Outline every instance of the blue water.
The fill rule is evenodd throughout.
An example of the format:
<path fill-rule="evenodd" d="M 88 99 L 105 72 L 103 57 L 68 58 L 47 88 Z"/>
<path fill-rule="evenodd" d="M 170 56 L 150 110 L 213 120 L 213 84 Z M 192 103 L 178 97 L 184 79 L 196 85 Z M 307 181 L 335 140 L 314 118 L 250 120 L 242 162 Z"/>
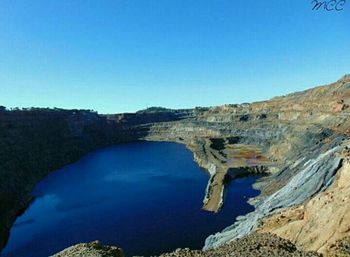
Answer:
<path fill-rule="evenodd" d="M 253 207 L 246 203 L 247 199 L 259 193 L 251 187 L 257 177 L 249 177 L 235 180 L 230 184 L 224 209 L 218 215 L 201 210 L 202 202 L 208 177 L 207 173 L 196 165 L 193 159 L 192 153 L 182 145 L 173 143 L 141 142 L 114 146 L 90 153 L 77 162 L 52 173 L 36 186 L 33 192 L 35 200 L 22 216 L 18 218 L 11 231 L 10 238 L 2 256 L 10 257 L 46 257 L 76 243 L 99 240 L 103 243 L 122 247 L 127 256 L 134 255 L 149 255 L 184 247 L 198 249 L 202 248 L 205 238 L 233 223 L 237 216 L 252 211 Z"/>

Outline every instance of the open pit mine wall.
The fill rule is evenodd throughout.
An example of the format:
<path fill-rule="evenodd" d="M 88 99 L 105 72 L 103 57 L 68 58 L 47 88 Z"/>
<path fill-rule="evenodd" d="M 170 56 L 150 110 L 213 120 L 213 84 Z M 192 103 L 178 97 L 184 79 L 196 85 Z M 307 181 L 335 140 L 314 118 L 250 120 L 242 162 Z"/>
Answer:
<path fill-rule="evenodd" d="M 146 139 L 164 141 L 173 141 L 185 144 L 194 154 L 195 159 L 200 166 L 210 171 L 216 169 L 218 164 L 210 159 L 203 144 L 203 138 L 211 138 L 234 137 L 234 143 L 259 145 L 267 152 L 273 144 L 283 141 L 289 135 L 295 135 L 293 127 L 287 123 L 271 123 L 261 122 L 254 124 L 244 121 L 235 123 L 225 122 L 211 117 L 211 121 L 198 117 L 201 113 L 187 110 L 183 113 L 179 112 L 167 114 L 161 112 L 160 117 L 153 113 L 146 113 L 134 115 L 99 115 L 95 112 L 76 110 L 46 109 L 14 110 L 11 111 L 0 109 L 0 173 L 2 180 L 0 186 L 0 243 L 3 247 L 8 237 L 9 230 L 18 215 L 26 209 L 32 198 L 31 192 L 35 184 L 51 172 L 65 165 L 75 161 L 85 154 L 99 148 L 118 143 Z M 323 134 L 319 132 L 319 127 L 302 133 L 297 133 L 297 137 L 303 138 L 302 149 L 299 149 L 299 153 L 303 153 L 305 149 L 309 149 L 319 141 L 322 140 Z M 145 123 L 141 125 L 137 122 L 140 118 Z M 287 172 L 285 172 L 286 176 L 293 176 Z M 170 117 L 176 120 L 169 122 Z M 127 118 L 132 119 L 129 124 Z"/>
<path fill-rule="evenodd" d="M 119 143 L 135 141 L 144 138 L 148 133 L 151 124 L 172 120 L 178 120 L 192 116 L 194 112 L 190 110 L 164 111 L 159 114 L 146 112 L 135 114 L 99 115 L 94 112 L 86 110 L 70 110 L 37 108 L 8 110 L 0 106 L 0 231 L 0 249 L 4 246 L 8 238 L 9 231 L 15 220 L 28 206 L 32 199 L 31 192 L 35 184 L 51 172 L 77 160 L 87 153 L 96 149 Z M 140 121 L 144 122 L 144 126 L 138 126 Z"/>
<path fill-rule="evenodd" d="M 237 222 L 220 233 L 209 237 L 206 241 L 206 248 L 214 247 L 253 231 L 258 225 L 260 219 L 271 214 L 282 208 L 299 204 L 328 187 L 334 181 L 334 176 L 341 161 L 336 153 L 342 148 L 342 141 L 350 135 L 350 115 L 349 111 L 350 101 L 350 76 L 346 76 L 332 84 L 258 103 L 237 105 L 228 105 L 210 108 L 198 108 L 191 110 L 171 110 L 155 108 L 133 114 L 99 115 L 91 111 L 77 110 L 47 109 L 8 110 L 0 105 L 0 247 L 4 246 L 7 240 L 9 231 L 16 217 L 26 209 L 32 198 L 31 192 L 35 184 L 51 172 L 65 165 L 76 161 L 85 154 L 98 148 L 118 143 L 144 139 L 148 140 L 173 141 L 185 144 L 193 153 L 198 164 L 211 172 L 220 168 L 218 162 L 208 158 L 207 149 L 202 142 L 212 138 L 234 138 L 234 144 L 258 146 L 264 156 L 271 162 L 269 168 L 277 172 L 258 184 L 263 193 L 254 200 L 256 211 L 240 218 Z"/>
<path fill-rule="evenodd" d="M 294 164 L 286 167 L 283 170 L 269 178 L 268 188 L 275 185 L 280 188 L 270 195 L 257 197 L 254 202 L 255 210 L 247 215 L 239 217 L 235 223 L 220 232 L 210 236 L 206 239 L 204 249 L 215 248 L 235 239 L 240 238 L 256 230 L 259 225 L 259 221 L 285 208 L 301 204 L 310 199 L 319 193 L 325 191 L 334 181 L 338 171 L 341 167 L 343 161 L 339 154 L 346 148 L 350 146 L 350 142 L 345 140 L 346 138 L 340 135 L 334 139 L 330 144 L 323 145 L 297 160 Z M 280 180 L 288 182 L 283 182 L 283 186 L 278 185 Z"/>
<path fill-rule="evenodd" d="M 77 160 L 87 153 L 99 148 L 114 144 L 150 138 L 155 140 L 180 142 L 189 145 L 192 139 L 198 137 L 221 137 L 220 125 L 195 120 L 196 115 L 201 113 L 197 110 L 183 110 L 160 112 L 161 113 L 147 112 L 132 114 L 100 115 L 88 110 L 68 110 L 35 108 L 19 110 L 20 109 L 10 110 L 0 107 L 0 174 L 1 178 L 0 189 L 0 248 L 4 246 L 8 238 L 9 231 L 15 220 L 28 206 L 32 199 L 31 192 L 34 186 L 49 173 Z M 205 155 L 199 150 L 198 162 L 206 168 Z M 195 150 L 198 145 L 194 143 L 194 148 L 189 148 Z"/>

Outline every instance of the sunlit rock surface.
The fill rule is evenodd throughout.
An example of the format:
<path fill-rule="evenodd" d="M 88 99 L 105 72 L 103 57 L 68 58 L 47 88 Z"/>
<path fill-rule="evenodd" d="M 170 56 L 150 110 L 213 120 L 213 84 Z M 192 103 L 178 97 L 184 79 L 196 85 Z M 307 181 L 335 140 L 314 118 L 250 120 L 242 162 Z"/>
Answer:
<path fill-rule="evenodd" d="M 307 252 L 299 250 L 297 248 L 294 244 L 289 241 L 270 234 L 253 234 L 224 245 L 220 248 L 207 251 L 184 249 L 178 249 L 172 252 L 159 255 L 158 257 L 213 257 L 217 256 L 238 257 L 283 257 L 318 257 L 322 256 L 314 252 Z M 93 243 L 79 244 L 71 247 L 51 257 L 79 257 L 83 256 L 90 257 L 123 257 L 122 252 L 119 248 L 107 246 L 103 246 L 96 242 L 91 242 Z"/>
<path fill-rule="evenodd" d="M 114 246 L 106 246 L 102 245 L 99 241 L 93 241 L 95 242 L 87 243 L 83 243 L 72 246 L 50 257 L 83 257 L 81 256 L 88 257 L 124 257 L 123 251 L 119 248 Z"/>

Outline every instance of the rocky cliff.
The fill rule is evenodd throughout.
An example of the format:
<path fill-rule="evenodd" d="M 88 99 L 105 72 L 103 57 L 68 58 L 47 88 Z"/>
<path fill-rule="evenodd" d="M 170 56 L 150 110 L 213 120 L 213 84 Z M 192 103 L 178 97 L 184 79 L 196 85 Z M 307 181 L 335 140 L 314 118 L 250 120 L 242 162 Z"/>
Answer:
<path fill-rule="evenodd" d="M 1 167 L 0 172 L 4 179 L 0 186 L 1 214 L 0 220 L 6 229 L 0 230 L 3 244 L 10 226 L 18 213 L 26 207 L 30 200 L 30 192 L 34 185 L 45 175 L 61 166 L 73 161 L 89 151 L 110 144 L 134 140 L 149 140 L 172 141 L 184 144 L 194 153 L 194 158 L 200 166 L 208 170 L 210 177 L 202 205 L 205 210 L 217 212 L 224 206 L 223 198 L 228 181 L 238 176 L 256 173 L 269 174 L 257 183 L 256 187 L 261 190 L 261 195 L 250 201 L 256 206 L 255 211 L 239 218 L 234 224 L 220 232 L 207 238 L 204 249 L 209 251 L 223 247 L 227 244 L 252 233 L 256 234 L 268 232 L 289 240 L 301 249 L 317 251 L 330 256 L 338 246 L 343 244 L 341 240 L 350 236 L 350 220 L 347 214 L 349 201 L 348 178 L 348 155 L 350 128 L 350 76 L 345 76 L 338 81 L 332 84 L 256 103 L 174 111 L 160 108 L 154 108 L 133 114 L 101 115 L 85 111 L 43 110 L 0 111 L 0 117 Z"/>
<path fill-rule="evenodd" d="M 280 97 L 267 102 L 252 104 L 250 108 L 253 112 L 265 109 L 267 116 L 273 114 L 276 120 L 271 123 L 268 131 L 272 132 L 274 128 L 272 124 L 280 125 L 275 137 L 279 137 L 278 131 L 281 127 L 284 131 L 282 136 L 277 142 L 272 140 L 273 144 L 262 145 L 263 152 L 272 162 L 274 174 L 264 179 L 257 187 L 263 192 L 258 198 L 254 199 L 255 211 L 239 218 L 237 222 L 220 233 L 211 236 L 206 240 L 205 249 L 219 246 L 227 242 L 258 230 L 258 231 L 271 232 L 290 240 L 303 249 L 314 250 L 326 254 L 336 240 L 349 235 L 350 229 L 350 219 L 345 215 L 340 215 L 347 210 L 339 207 L 339 201 L 345 205 L 349 204 L 349 196 L 344 189 L 334 186 L 338 182 L 337 177 L 346 170 L 347 157 L 346 150 L 349 146 L 349 121 L 350 79 L 348 75 L 333 84 L 290 95 L 285 97 Z M 296 214 L 297 210 L 305 208 L 305 202 L 308 206 L 314 205 L 313 212 L 307 209 Z M 337 202 L 333 202 L 322 194 L 337 198 L 341 198 Z M 340 218 L 328 223 L 332 219 L 331 212 Z M 260 126 L 266 122 L 262 121 Z"/>
<path fill-rule="evenodd" d="M 123 114 L 113 115 L 99 115 L 94 112 L 86 110 L 70 110 L 37 108 L 8 110 L 2 106 L 0 110 L 0 214 L 0 249 L 4 246 L 7 240 L 9 231 L 16 217 L 24 211 L 32 199 L 31 192 L 35 184 L 52 171 L 77 160 L 90 151 L 113 144 L 138 140 L 148 135 L 149 123 L 155 124 L 156 122 L 167 121 L 172 119 L 177 120 L 192 114 L 188 111 L 171 111 L 167 110 L 160 112 L 158 116 L 154 113 L 146 112 L 137 114 L 137 118 L 147 123 L 142 127 L 135 127 L 135 117 Z"/>
<path fill-rule="evenodd" d="M 153 140 L 171 140 L 185 143 L 193 152 L 198 163 L 209 171 L 211 177 L 209 181 L 203 208 L 212 211 L 219 211 L 223 204 L 222 199 L 225 189 L 226 177 L 233 178 L 238 175 L 261 172 L 270 174 L 256 185 L 261 191 L 261 195 L 251 201 L 256 207 L 255 211 L 239 218 L 233 225 L 220 232 L 207 238 L 204 249 L 207 250 L 220 247 L 226 243 L 257 231 L 273 233 L 290 240 L 303 249 L 314 250 L 327 255 L 337 240 L 350 235 L 350 219 L 347 215 L 350 194 L 346 193 L 345 179 L 339 180 L 346 169 L 347 157 L 346 150 L 350 145 L 349 137 L 350 133 L 350 76 L 345 76 L 331 85 L 317 87 L 306 91 L 275 98 L 268 101 L 239 105 L 228 105 L 211 108 L 200 113 L 190 120 L 156 125 L 151 128 L 147 137 Z M 342 183 L 342 187 L 337 187 L 335 183 Z"/>

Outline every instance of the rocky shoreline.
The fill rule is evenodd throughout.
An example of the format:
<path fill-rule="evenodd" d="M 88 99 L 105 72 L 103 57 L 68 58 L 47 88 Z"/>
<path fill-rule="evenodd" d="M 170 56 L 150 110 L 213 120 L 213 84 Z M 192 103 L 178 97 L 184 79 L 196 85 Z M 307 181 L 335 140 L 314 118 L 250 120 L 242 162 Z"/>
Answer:
<path fill-rule="evenodd" d="M 209 172 L 210 177 L 204 198 L 203 209 L 216 212 L 224 205 L 223 198 L 226 181 L 245 174 L 266 173 L 271 174 L 258 182 L 257 186 L 261 191 L 261 195 L 251 201 L 256 207 L 255 211 L 239 218 L 235 223 L 219 233 L 208 237 L 204 249 L 208 251 L 213 248 L 218 249 L 230 242 L 256 232 L 270 232 L 289 240 L 298 247 L 329 255 L 335 242 L 350 235 L 350 218 L 344 215 L 341 230 L 334 226 L 328 232 L 337 234 L 336 238 L 324 238 L 321 247 L 315 246 L 313 237 L 301 237 L 295 236 L 301 232 L 317 235 L 322 219 L 307 219 L 308 213 L 296 211 L 331 190 L 334 197 L 343 196 L 345 204 L 349 198 L 346 180 L 341 180 L 342 187 L 334 187 L 347 161 L 346 149 L 350 146 L 350 76 L 345 76 L 335 83 L 257 103 L 182 110 L 152 109 L 133 114 L 102 115 L 89 111 L 50 109 L 12 110 L 0 109 L 0 174 L 4 179 L 0 186 L 0 247 L 4 246 L 8 236 L 8 232 L 15 219 L 26 207 L 31 199 L 31 191 L 35 184 L 52 171 L 76 160 L 88 152 L 98 148 L 117 143 L 138 140 L 170 141 L 184 144 L 193 152 L 195 161 Z M 324 200 L 324 206 L 319 215 L 328 215 L 323 209 L 332 208 L 331 204 Z M 295 221 L 303 226 L 292 226 Z"/>

